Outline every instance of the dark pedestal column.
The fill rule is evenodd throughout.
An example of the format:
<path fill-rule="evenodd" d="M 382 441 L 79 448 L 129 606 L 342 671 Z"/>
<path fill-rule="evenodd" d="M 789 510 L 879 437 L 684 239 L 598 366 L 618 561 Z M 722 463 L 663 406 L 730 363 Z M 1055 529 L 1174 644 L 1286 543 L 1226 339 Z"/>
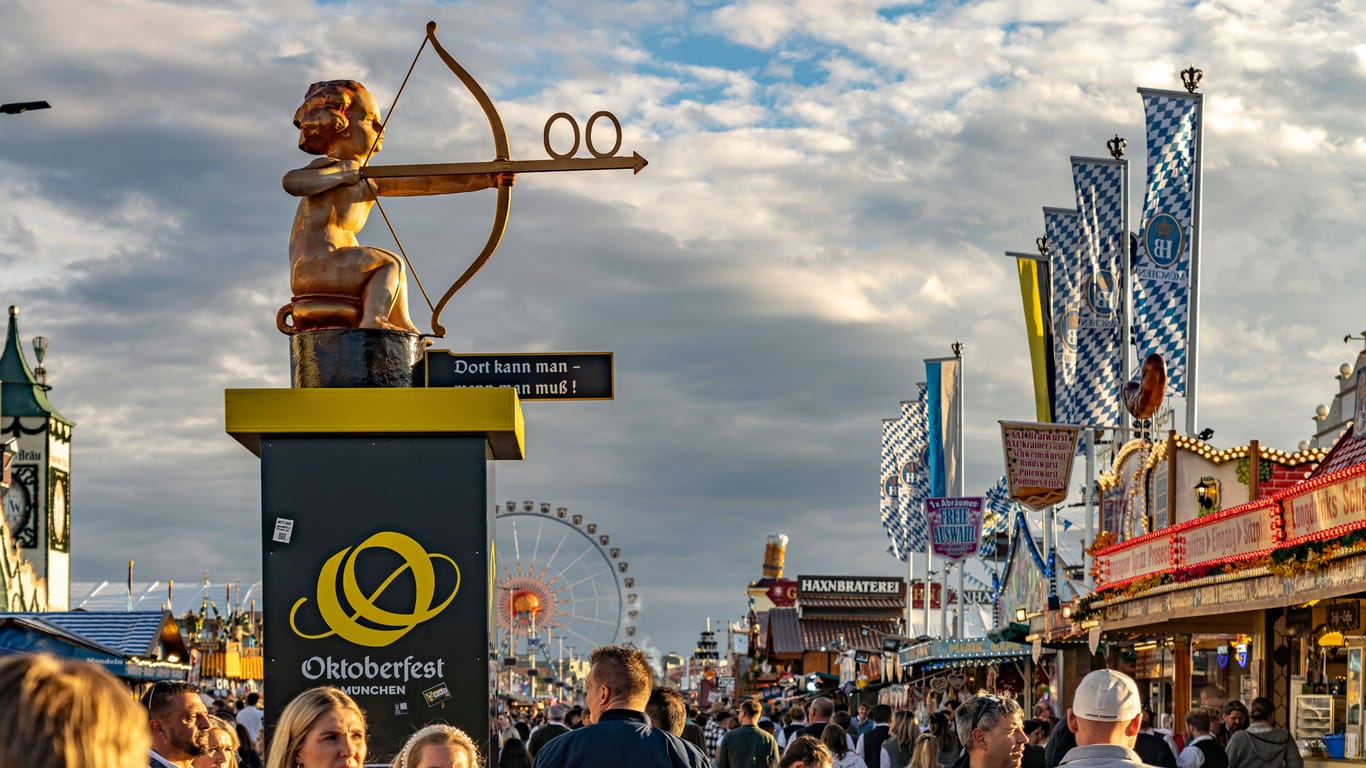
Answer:
<path fill-rule="evenodd" d="M 291 386 L 299 388 L 356 387 L 414 387 L 414 371 L 422 356 L 422 345 L 417 334 L 371 329 L 328 329 L 296 333 L 290 337 Z"/>
<path fill-rule="evenodd" d="M 413 731 L 437 719 L 461 728 L 481 743 L 488 744 L 490 597 L 493 510 L 487 485 L 487 459 L 521 457 L 521 413 L 511 390 L 370 390 L 240 390 L 227 393 L 227 430 L 261 457 L 267 723 L 273 725 L 287 701 L 308 688 L 329 684 L 348 692 L 368 715 L 371 762 L 390 759 Z"/>

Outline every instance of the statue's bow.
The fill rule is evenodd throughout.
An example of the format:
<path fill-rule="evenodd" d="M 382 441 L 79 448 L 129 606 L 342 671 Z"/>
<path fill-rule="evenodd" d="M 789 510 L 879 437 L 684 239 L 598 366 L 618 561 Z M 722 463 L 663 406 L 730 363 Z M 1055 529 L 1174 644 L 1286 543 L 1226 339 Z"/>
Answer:
<path fill-rule="evenodd" d="M 490 234 L 480 252 L 460 276 L 444 293 L 434 306 L 427 299 L 432 311 L 432 336 L 443 339 L 447 330 L 440 322 L 441 313 L 448 302 L 487 262 L 498 248 L 508 220 L 510 208 L 510 186 L 500 184 L 497 189 L 496 209 Z M 509 144 L 503 122 L 493 102 L 477 81 L 449 54 L 436 37 L 437 23 L 431 20 L 426 26 L 426 38 L 441 59 L 479 103 L 488 120 L 494 141 L 495 160 L 511 160 Z M 406 77 L 394 99 L 394 107 L 407 81 Z M 386 124 L 393 113 L 393 106 L 385 119 Z M 388 219 L 380 205 L 380 210 L 387 224 Z M 365 159 L 366 166 L 374 149 Z M 409 260 L 409 269 L 415 272 Z M 377 196 L 374 201 L 379 204 Z"/>
<path fill-rule="evenodd" d="M 497 191 L 496 210 L 491 230 L 487 240 L 480 252 L 463 273 L 446 291 L 434 307 L 431 321 L 434 335 L 439 338 L 445 337 L 445 328 L 440 322 L 440 316 L 445 306 L 457 291 L 465 285 L 482 267 L 497 249 L 505 230 L 510 210 L 510 186 L 499 184 Z M 460 80 L 479 103 L 489 122 L 493 137 L 496 160 L 511 160 L 509 144 L 502 120 L 493 102 L 481 86 L 444 48 L 436 37 L 437 23 L 430 20 L 426 28 L 426 35 L 437 54 L 447 66 Z"/>

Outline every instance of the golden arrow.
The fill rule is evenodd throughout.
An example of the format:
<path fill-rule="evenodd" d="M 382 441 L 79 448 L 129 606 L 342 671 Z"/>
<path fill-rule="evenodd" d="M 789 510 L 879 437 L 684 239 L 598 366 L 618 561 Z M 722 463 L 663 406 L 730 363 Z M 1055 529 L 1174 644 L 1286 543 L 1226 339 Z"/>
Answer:
<path fill-rule="evenodd" d="M 584 158 L 556 158 L 533 160 L 500 160 L 446 163 L 386 165 L 369 165 L 364 168 L 362 176 L 366 178 L 391 178 L 460 175 L 470 175 L 507 172 L 523 173 L 600 170 L 631 170 L 637 175 L 649 162 L 636 151 L 630 156 L 611 156 Z"/>

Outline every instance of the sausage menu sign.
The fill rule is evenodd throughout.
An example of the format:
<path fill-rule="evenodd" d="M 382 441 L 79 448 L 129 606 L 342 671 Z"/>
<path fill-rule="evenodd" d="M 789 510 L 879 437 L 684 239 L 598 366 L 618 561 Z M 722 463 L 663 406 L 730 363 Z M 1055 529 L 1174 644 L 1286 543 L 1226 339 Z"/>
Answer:
<path fill-rule="evenodd" d="M 1066 498 L 1080 430 L 1077 426 L 1002 421 L 1001 426 L 1010 497 L 1034 509 L 1040 509 L 1059 502 Z"/>

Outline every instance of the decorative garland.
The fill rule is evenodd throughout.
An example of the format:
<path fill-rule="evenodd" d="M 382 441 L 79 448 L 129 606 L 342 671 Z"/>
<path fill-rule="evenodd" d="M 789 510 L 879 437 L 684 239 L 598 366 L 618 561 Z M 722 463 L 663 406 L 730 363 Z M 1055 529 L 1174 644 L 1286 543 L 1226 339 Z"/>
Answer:
<path fill-rule="evenodd" d="M 1101 597 L 1099 593 L 1089 593 L 1074 600 L 1072 604 L 1071 621 L 1078 624 L 1098 616 L 1099 610 L 1096 604 L 1100 601 Z"/>
<path fill-rule="evenodd" d="M 1100 610 L 1098 603 L 1104 600 L 1137 597 L 1160 586 L 1177 585 L 1251 570 L 1264 569 L 1282 576 L 1294 574 L 1280 573 L 1270 554 L 1238 562 L 1218 563 L 1206 563 L 1188 567 L 1177 567 L 1165 572 L 1153 574 L 1128 582 L 1121 587 L 1112 587 L 1079 597 L 1072 605 L 1071 621 L 1078 624 L 1099 616 Z M 1366 542 L 1366 531 L 1361 538 Z"/>
<path fill-rule="evenodd" d="M 1331 560 L 1343 554 L 1348 550 L 1366 542 L 1366 529 L 1356 529 L 1342 534 L 1332 540 L 1310 541 L 1297 545 L 1276 550 L 1271 554 L 1269 567 L 1277 576 L 1292 577 L 1303 573 L 1318 572 Z"/>
<path fill-rule="evenodd" d="M 1101 561 L 1096 557 L 1099 552 L 1116 543 L 1118 537 L 1115 533 L 1102 530 L 1096 536 L 1090 546 L 1084 548 L 1085 553 L 1091 556 L 1090 574 L 1094 582 L 1102 580 L 1102 572 Z"/>

